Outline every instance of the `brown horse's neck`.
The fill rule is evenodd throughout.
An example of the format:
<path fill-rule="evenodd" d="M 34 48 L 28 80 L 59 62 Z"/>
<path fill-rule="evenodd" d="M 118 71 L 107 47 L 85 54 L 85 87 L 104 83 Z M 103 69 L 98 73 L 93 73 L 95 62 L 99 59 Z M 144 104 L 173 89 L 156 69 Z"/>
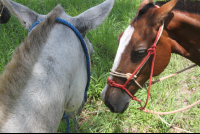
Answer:
<path fill-rule="evenodd" d="M 172 46 L 172 53 L 175 53 L 180 55 L 190 60 L 199 65 L 200 65 L 200 36 L 199 38 L 200 32 L 200 15 L 183 12 L 175 10 L 174 10 L 165 21 L 165 28 L 168 35 L 166 36 L 169 36 Z"/>

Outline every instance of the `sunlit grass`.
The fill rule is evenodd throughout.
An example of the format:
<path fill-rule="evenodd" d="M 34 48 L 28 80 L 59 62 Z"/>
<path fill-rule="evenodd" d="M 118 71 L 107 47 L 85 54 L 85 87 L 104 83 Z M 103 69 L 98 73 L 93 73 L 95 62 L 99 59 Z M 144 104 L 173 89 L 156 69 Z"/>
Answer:
<path fill-rule="evenodd" d="M 109 75 L 109 70 L 112 66 L 118 46 L 118 42 L 117 39 L 119 34 L 125 30 L 135 15 L 141 0 L 116 0 L 113 10 L 107 19 L 98 28 L 87 33 L 87 36 L 93 45 L 95 52 L 92 56 L 91 81 L 88 93 L 88 101 L 85 105 L 82 114 L 78 117 L 79 121 L 79 132 L 89 133 L 94 133 L 98 132 L 102 133 L 109 132 L 109 133 L 116 132 L 159 132 L 163 133 L 170 132 L 180 132 L 169 127 L 162 123 L 156 115 L 146 114 L 136 109 L 141 106 L 136 101 L 131 101 L 129 107 L 124 114 L 117 114 L 111 113 L 101 100 L 100 94 L 106 84 L 106 79 Z M 196 67 L 186 72 L 153 85 L 151 90 L 151 94 L 153 98 L 153 102 L 157 111 L 169 111 L 176 110 L 185 106 L 191 104 L 200 99 L 200 69 Z M 0 25 L 0 73 L 4 70 L 5 65 L 10 61 L 12 54 L 15 49 L 23 40 L 27 36 L 28 31 L 24 29 L 16 18 L 13 15 L 11 19 L 6 25 Z M 64 9 L 66 13 L 72 16 L 75 16 L 88 9 L 103 2 L 105 0 L 44 0 L 40 1 L 36 0 L 14 0 L 41 14 L 46 14 L 52 10 L 59 3 Z M 198 105 L 189 110 L 176 114 L 161 116 L 169 123 L 171 123 L 176 126 L 194 132 L 200 132 L 200 121 L 199 117 L 200 113 L 200 105 Z M 155 78 L 153 79 L 155 80 L 161 77 L 168 75 L 192 64 L 191 62 L 179 56 L 172 54 L 171 61 L 163 73 Z M 145 100 L 147 94 L 145 89 L 136 92 L 136 96 L 140 99 Z M 66 132 L 66 121 L 61 121 L 58 132 Z M 73 132 L 74 127 L 73 120 L 70 120 L 70 132 Z M 153 110 L 152 103 L 151 105 L 152 100 L 150 100 L 146 108 Z"/>

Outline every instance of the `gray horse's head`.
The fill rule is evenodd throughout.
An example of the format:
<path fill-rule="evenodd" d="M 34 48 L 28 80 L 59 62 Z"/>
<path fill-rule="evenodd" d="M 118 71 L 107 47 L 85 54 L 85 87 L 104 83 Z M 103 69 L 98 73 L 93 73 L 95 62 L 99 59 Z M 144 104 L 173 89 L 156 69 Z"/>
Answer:
<path fill-rule="evenodd" d="M 90 55 L 93 51 L 92 45 L 86 36 L 86 34 L 89 30 L 94 29 L 104 21 L 113 7 L 115 0 L 107 0 L 100 4 L 85 11 L 77 16 L 73 17 L 66 14 L 63 8 L 59 5 L 54 8 L 51 12 L 46 15 L 39 14 L 20 4 L 10 0 L 3 0 L 3 2 L 10 11 L 28 31 L 36 21 L 43 19 L 42 21 L 30 31 L 27 37 L 21 45 L 16 50 L 11 61 L 7 66 L 6 71 L 9 75 L 4 75 L 10 80 L 4 79 L 8 84 L 0 84 L 1 85 L 10 87 L 5 89 L 7 94 L 2 94 L 11 100 L 7 101 L 14 107 L 8 117 L 0 116 L 1 117 L 5 117 L 7 122 L 11 121 L 15 126 L 11 127 L 11 125 L 0 118 L 0 124 L 4 124 L 3 129 L 7 132 L 56 132 L 64 111 L 70 117 L 80 113 L 85 102 L 86 101 L 84 97 L 87 80 L 87 76 L 86 57 L 79 39 L 71 29 L 65 25 L 56 22 L 56 18 L 60 18 L 68 22 L 78 30 L 82 36 L 86 44 Z M 9 96 L 11 92 L 18 93 L 15 97 Z M 14 123 L 12 116 L 13 117 L 21 124 Z M 4 106 L 6 109 L 7 105 Z"/>

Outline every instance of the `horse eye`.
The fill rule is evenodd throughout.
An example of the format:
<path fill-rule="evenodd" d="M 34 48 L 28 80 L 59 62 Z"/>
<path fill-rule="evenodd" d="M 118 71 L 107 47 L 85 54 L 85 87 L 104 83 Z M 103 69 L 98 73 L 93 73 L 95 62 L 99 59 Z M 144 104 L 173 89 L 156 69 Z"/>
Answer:
<path fill-rule="evenodd" d="M 140 50 L 135 53 L 137 53 L 136 56 L 139 57 L 144 57 L 146 55 L 147 51 L 145 50 Z"/>
<path fill-rule="evenodd" d="M 147 50 L 145 49 L 139 49 L 141 50 L 136 50 L 135 52 L 134 49 L 131 53 L 131 61 L 134 63 L 139 61 L 144 58 L 147 54 Z"/>

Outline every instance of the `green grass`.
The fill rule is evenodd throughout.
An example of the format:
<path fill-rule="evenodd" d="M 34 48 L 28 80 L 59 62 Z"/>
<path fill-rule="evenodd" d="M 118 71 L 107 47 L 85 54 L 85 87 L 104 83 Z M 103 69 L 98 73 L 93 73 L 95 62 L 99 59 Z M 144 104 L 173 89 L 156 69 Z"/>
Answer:
<path fill-rule="evenodd" d="M 87 33 L 87 36 L 93 45 L 95 52 L 92 56 L 91 81 L 88 93 L 88 102 L 86 103 L 82 112 L 78 117 L 80 127 L 79 132 L 87 133 L 88 132 L 94 133 L 98 132 L 103 133 L 107 132 L 111 133 L 115 132 L 119 133 L 124 132 L 153 132 L 151 133 L 159 132 L 163 133 L 176 132 L 182 132 L 170 128 L 163 123 L 161 121 L 156 115 L 148 114 L 142 112 L 138 110 L 139 104 L 133 100 L 124 114 L 117 114 L 111 113 L 101 100 L 100 94 L 106 84 L 106 79 L 109 75 L 109 70 L 112 66 L 118 46 L 118 42 L 117 39 L 119 34 L 124 31 L 134 17 L 141 0 L 116 0 L 113 10 L 107 19 L 98 28 Z M 191 104 L 200 99 L 200 70 L 198 66 L 186 72 L 153 85 L 151 90 L 151 94 L 153 98 L 153 102 L 157 111 L 169 111 L 176 110 L 185 106 Z M 5 66 L 11 59 L 12 54 L 15 49 L 24 39 L 27 35 L 28 31 L 24 29 L 16 18 L 13 15 L 11 19 L 6 25 L 0 25 L 0 72 L 3 72 Z M 52 10 L 58 3 L 64 8 L 66 13 L 72 16 L 75 16 L 88 9 L 104 1 L 105 0 L 41 0 L 43 1 L 35 0 L 15 0 L 18 2 L 41 14 L 46 14 Z M 200 121 L 199 117 L 200 113 L 200 105 L 198 105 L 193 108 L 183 112 L 175 114 L 162 116 L 164 120 L 178 127 L 194 132 L 200 132 Z M 192 64 L 191 62 L 177 55 L 173 54 L 170 63 L 162 74 L 154 79 L 154 80 L 179 70 Z M 136 95 L 140 99 L 146 100 L 146 90 L 144 89 L 137 92 Z M 61 133 L 66 131 L 66 121 L 61 121 L 58 132 Z M 70 120 L 70 132 L 73 132 L 74 127 L 73 120 Z M 153 110 L 150 100 L 146 108 Z"/>

